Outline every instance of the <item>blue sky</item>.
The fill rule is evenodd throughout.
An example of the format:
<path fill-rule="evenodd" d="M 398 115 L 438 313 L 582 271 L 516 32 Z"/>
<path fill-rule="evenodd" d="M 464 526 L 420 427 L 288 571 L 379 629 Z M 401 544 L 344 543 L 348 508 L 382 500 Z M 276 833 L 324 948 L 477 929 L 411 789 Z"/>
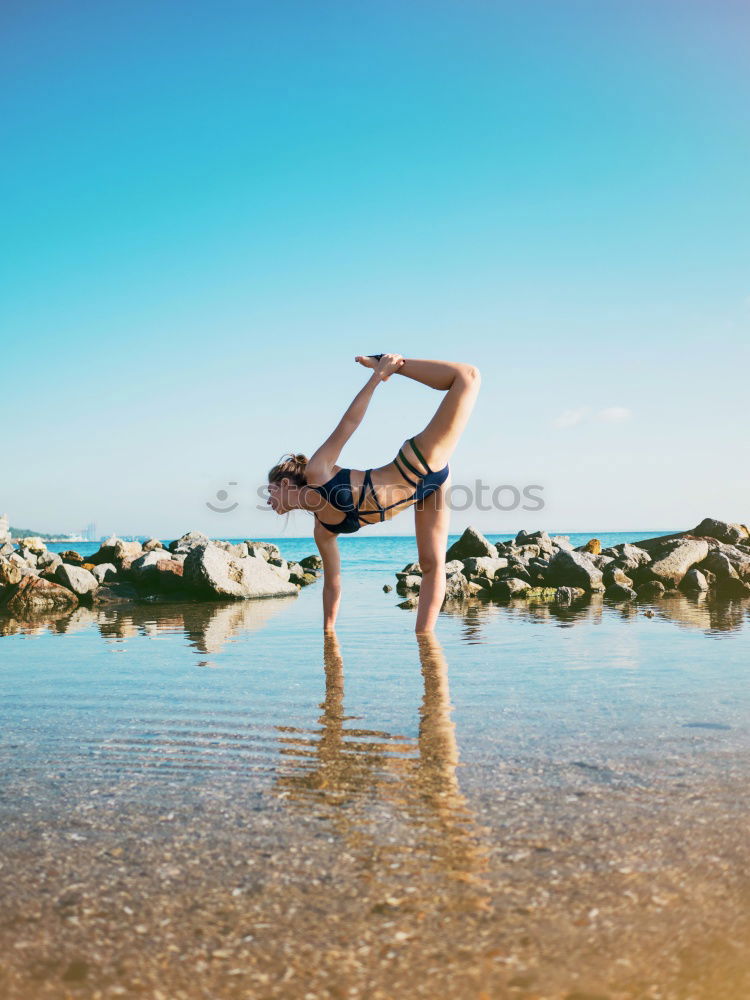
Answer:
<path fill-rule="evenodd" d="M 484 372 L 482 396 L 453 463 L 454 482 L 543 486 L 543 511 L 455 512 L 453 531 L 471 522 L 485 529 L 640 530 L 690 526 L 705 515 L 748 521 L 750 514 L 747 372 L 750 358 L 749 7 L 739 3 L 482 2 L 38 3 L 3 5 L 0 113 L 4 252 L 0 264 L 3 453 L 0 507 L 17 523 L 43 530 L 75 530 L 93 519 L 104 532 L 174 534 L 193 527 L 221 536 L 276 534 L 283 523 L 257 508 L 256 488 L 282 451 L 314 451 L 365 379 L 352 356 L 380 351 L 472 361 Z M 341 461 L 360 468 L 389 462 L 403 438 L 421 429 L 438 403 L 437 393 L 396 377 L 383 386 Z M 205 506 L 224 487 L 239 505 L 232 514 L 212 514 Z M 296 513 L 285 531 L 308 534 L 309 516 Z M 389 533 L 412 532 L 408 513 L 386 527 Z"/>

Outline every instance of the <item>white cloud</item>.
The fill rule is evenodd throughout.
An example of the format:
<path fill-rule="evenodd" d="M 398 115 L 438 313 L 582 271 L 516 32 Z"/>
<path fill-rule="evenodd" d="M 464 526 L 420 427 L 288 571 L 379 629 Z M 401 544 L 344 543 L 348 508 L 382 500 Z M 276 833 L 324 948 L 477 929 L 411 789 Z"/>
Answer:
<path fill-rule="evenodd" d="M 590 412 L 590 407 L 586 406 L 565 410 L 554 419 L 554 425 L 561 428 L 574 426 L 586 419 Z"/>
<path fill-rule="evenodd" d="M 632 413 L 628 408 L 620 406 L 613 406 L 600 410 L 597 414 L 597 419 L 607 422 L 622 422 L 628 420 L 632 417 Z"/>

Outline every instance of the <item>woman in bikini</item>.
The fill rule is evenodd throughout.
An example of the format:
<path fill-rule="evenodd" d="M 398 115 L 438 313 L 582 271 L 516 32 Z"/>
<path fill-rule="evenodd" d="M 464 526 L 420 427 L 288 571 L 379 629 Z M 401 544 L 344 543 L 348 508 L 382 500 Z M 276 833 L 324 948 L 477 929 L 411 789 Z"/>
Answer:
<path fill-rule="evenodd" d="M 451 482 L 448 462 L 465 427 L 477 397 L 481 378 L 476 367 L 468 364 L 428 360 L 406 359 L 396 354 L 358 356 L 355 360 L 373 373 L 352 402 L 334 431 L 309 460 L 303 455 L 288 455 L 270 470 L 268 504 L 280 515 L 296 508 L 311 511 L 315 517 L 314 537 L 322 558 L 324 573 L 323 599 L 325 631 L 334 630 L 341 594 L 341 579 L 337 535 L 359 531 L 360 527 L 389 519 L 414 504 L 418 556 L 422 574 L 415 632 L 429 632 L 433 629 L 445 595 L 445 555 L 450 512 L 444 498 Z M 403 443 L 395 459 L 380 468 L 362 470 L 343 468 L 335 464 L 344 446 L 361 422 L 376 388 L 397 373 L 446 393 L 425 429 Z"/>

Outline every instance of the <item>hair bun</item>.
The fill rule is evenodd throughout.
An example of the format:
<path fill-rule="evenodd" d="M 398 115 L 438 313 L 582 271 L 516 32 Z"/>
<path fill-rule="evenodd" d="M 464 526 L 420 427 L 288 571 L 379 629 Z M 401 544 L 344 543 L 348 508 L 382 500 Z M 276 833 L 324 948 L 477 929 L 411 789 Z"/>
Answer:
<path fill-rule="evenodd" d="M 293 456 L 295 461 L 301 465 L 305 466 L 308 461 L 307 457 L 303 454 L 297 454 Z"/>

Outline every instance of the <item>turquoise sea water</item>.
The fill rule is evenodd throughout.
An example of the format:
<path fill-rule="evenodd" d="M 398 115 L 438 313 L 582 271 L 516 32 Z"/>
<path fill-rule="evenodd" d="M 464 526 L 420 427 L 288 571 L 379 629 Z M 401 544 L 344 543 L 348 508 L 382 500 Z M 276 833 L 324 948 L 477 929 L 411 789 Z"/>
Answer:
<path fill-rule="evenodd" d="M 0 932 L 0 987 L 8 997 L 58 996 L 66 972 L 87 968 L 75 995 L 141 995 L 243 997 L 531 996 L 559 1000 L 577 992 L 606 997 L 732 997 L 750 981 L 745 918 L 750 858 L 745 835 L 750 771 L 749 602 L 671 598 L 649 607 L 592 602 L 579 608 L 471 605 L 440 615 L 434 645 L 417 643 L 413 615 L 382 589 L 416 553 L 414 538 L 343 539 L 344 590 L 337 641 L 323 641 L 320 583 L 304 589 L 297 598 L 251 602 L 82 608 L 58 622 L 9 630 L 0 640 L 1 894 L 14 901 Z M 314 552 L 311 539 L 276 539 L 289 560 Z M 598 534 L 603 546 L 644 536 Z M 62 919 L 59 898 L 81 898 Z M 708 948 L 697 969 L 683 956 Z M 39 967 L 26 961 L 30 949 L 46 957 Z"/>

